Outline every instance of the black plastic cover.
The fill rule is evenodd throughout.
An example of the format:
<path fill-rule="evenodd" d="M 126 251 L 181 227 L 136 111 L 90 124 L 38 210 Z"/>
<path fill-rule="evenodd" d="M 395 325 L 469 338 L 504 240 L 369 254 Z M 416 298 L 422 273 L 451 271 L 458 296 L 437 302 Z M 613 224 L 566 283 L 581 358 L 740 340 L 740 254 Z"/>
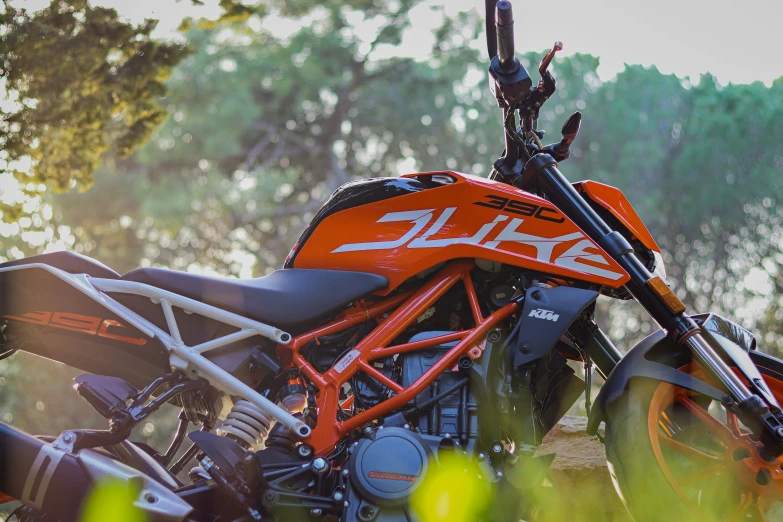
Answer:
<path fill-rule="evenodd" d="M 121 378 L 101 375 L 83 374 L 75 378 L 77 392 L 100 414 L 105 418 L 110 419 L 115 411 L 123 409 L 127 400 L 137 395 L 138 390 Z"/>
<path fill-rule="evenodd" d="M 215 464 L 218 468 L 227 474 L 232 475 L 235 473 L 237 465 L 242 461 L 247 452 L 236 442 L 229 438 L 221 436 L 211 432 L 201 431 L 194 431 L 188 435 L 195 445 L 209 457 Z"/>
<path fill-rule="evenodd" d="M 540 358 L 547 354 L 571 324 L 598 296 L 598 292 L 562 286 L 554 288 L 546 288 L 530 287 L 526 292 L 522 313 L 518 322 L 509 338 L 509 344 L 515 348 L 513 352 L 513 367 L 518 367 Z"/>
<path fill-rule="evenodd" d="M 756 342 L 752 333 L 743 327 L 729 320 L 714 314 L 704 315 L 693 317 L 699 323 L 703 330 L 703 335 L 714 338 L 718 343 L 723 343 L 722 339 L 731 342 L 732 345 L 738 346 L 746 352 L 756 349 Z"/>
<path fill-rule="evenodd" d="M 362 497 L 380 506 L 401 506 L 406 504 L 408 498 L 417 488 L 428 469 L 431 452 L 427 444 L 417 433 L 401 428 L 378 429 L 374 435 L 359 442 L 350 460 L 350 475 L 352 484 Z"/>
<path fill-rule="evenodd" d="M 6 322 L 4 333 L 21 342 L 20 349 L 93 374 L 120 377 L 137 388 L 142 388 L 155 378 L 170 371 L 169 353 L 157 337 L 149 337 L 94 299 L 50 272 L 42 268 L 30 268 L 0 272 L 0 322 L 0 327 Z M 59 328 L 48 325 L 12 319 L 37 312 L 77 314 L 95 319 L 116 321 L 125 327 L 118 333 L 136 342 L 131 342 Z M 151 308 L 161 310 L 160 306 L 141 296 L 128 296 L 142 300 Z"/>
<path fill-rule="evenodd" d="M 641 341 L 630 350 L 610 373 L 596 398 L 587 427 L 587 433 L 592 435 L 597 432 L 600 422 L 606 419 L 607 408 L 625 393 L 632 378 L 644 378 L 672 384 L 698 393 L 719 401 L 725 394 L 716 388 L 697 378 L 676 369 L 690 361 L 690 352 L 675 345 L 663 330 L 657 330 Z M 713 314 L 703 314 L 692 317 L 707 333 L 711 332 L 734 342 L 744 349 L 751 350 L 747 353 L 753 360 L 758 352 L 752 351 L 756 344 L 751 334 L 743 328 Z M 711 317 L 717 319 L 710 322 Z"/>

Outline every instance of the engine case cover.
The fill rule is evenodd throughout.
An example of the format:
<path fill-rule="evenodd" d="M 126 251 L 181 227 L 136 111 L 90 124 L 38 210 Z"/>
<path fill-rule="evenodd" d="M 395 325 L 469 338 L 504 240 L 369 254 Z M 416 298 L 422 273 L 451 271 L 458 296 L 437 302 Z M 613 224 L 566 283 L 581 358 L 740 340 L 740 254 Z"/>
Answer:
<path fill-rule="evenodd" d="M 407 505 L 408 498 L 418 487 L 426 474 L 432 454 L 426 442 L 416 433 L 400 428 L 378 429 L 373 435 L 360 441 L 351 457 L 349 465 L 351 482 L 360 496 L 375 504 L 387 507 Z"/>

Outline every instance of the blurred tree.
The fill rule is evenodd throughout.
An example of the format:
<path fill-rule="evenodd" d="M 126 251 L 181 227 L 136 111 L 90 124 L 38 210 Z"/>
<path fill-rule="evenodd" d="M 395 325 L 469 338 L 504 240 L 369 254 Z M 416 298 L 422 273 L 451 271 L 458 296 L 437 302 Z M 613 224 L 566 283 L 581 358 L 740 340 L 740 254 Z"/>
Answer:
<path fill-rule="evenodd" d="M 337 187 L 350 179 L 396 173 L 401 169 L 413 170 L 418 166 L 461 168 L 486 173 L 486 146 L 477 143 L 477 134 L 465 134 L 466 122 L 493 116 L 487 111 L 478 112 L 486 98 L 476 79 L 459 94 L 454 86 L 469 70 L 480 79 L 478 53 L 465 45 L 475 37 L 480 25 L 471 17 L 445 21 L 429 62 L 397 57 L 371 60 L 374 51 L 398 44 L 409 13 L 417 2 L 399 2 L 394 9 L 350 10 L 343 2 L 306 11 L 313 20 L 286 39 L 274 36 L 255 18 L 255 23 L 223 26 L 216 30 L 192 30 L 188 42 L 200 51 L 183 63 L 170 80 L 171 94 L 163 101 L 173 116 L 146 147 L 128 161 L 116 161 L 98 174 L 96 189 L 86 195 L 70 194 L 57 198 L 57 211 L 67 222 L 87 224 L 75 232 L 79 243 L 95 255 L 108 242 L 105 261 L 124 269 L 145 262 L 184 268 L 197 264 L 229 273 L 239 273 L 258 256 L 257 272 L 279 264 L 308 219 Z M 378 26 L 377 36 L 365 42 L 353 28 L 363 23 Z M 121 212 L 96 203 L 123 199 Z M 127 247 L 118 247 L 114 240 L 124 235 Z M 123 220 L 133 232 L 121 233 Z M 467 138 L 470 147 L 453 147 Z M 96 205 L 84 205 L 93 197 Z M 121 256 L 134 252 L 132 260 Z"/>
<path fill-rule="evenodd" d="M 115 10 L 92 6 L 85 0 L 53 0 L 49 7 L 31 14 L 26 9 L 14 7 L 9 0 L 4 0 L 4 11 L 0 16 L 0 71 L 7 102 L 0 109 L 2 120 L 0 127 L 0 172 L 13 172 L 27 191 L 38 192 L 46 186 L 61 190 L 77 186 L 83 189 L 90 185 L 92 172 L 100 165 L 102 154 L 111 148 L 120 157 L 126 156 L 148 137 L 165 116 L 165 112 L 157 103 L 157 98 L 165 93 L 164 82 L 171 70 L 186 54 L 185 46 L 157 42 L 150 36 L 157 23 L 151 19 L 138 27 L 120 21 Z M 3 207 L 3 217 L 6 222 L 20 215 L 21 205 Z"/>

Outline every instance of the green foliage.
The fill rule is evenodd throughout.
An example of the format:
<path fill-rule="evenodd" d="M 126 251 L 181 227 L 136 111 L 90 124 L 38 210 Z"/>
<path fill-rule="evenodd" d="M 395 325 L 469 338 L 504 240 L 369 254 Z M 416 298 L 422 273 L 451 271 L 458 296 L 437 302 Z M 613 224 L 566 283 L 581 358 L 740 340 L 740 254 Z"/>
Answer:
<path fill-rule="evenodd" d="M 23 183 L 43 184 L 60 191 L 75 186 L 85 189 L 91 184 L 91 175 L 101 163 L 102 155 L 109 150 L 118 157 L 125 157 L 148 138 L 154 129 L 165 119 L 166 113 L 157 103 L 157 98 L 165 94 L 164 83 L 172 67 L 184 57 L 187 51 L 183 46 L 156 41 L 150 36 L 157 22 L 151 19 L 136 27 L 120 20 L 115 10 L 91 6 L 86 0 L 53 0 L 49 7 L 32 14 L 4 0 L 5 11 L 0 17 L 0 71 L 9 100 L 15 103 L 3 105 L 0 132 L 2 172 L 13 171 Z M 23 166 L 32 163 L 28 173 Z"/>
<path fill-rule="evenodd" d="M 277 268 L 314 213 L 336 188 L 349 180 L 423 170 L 451 169 L 485 176 L 503 148 L 500 114 L 487 90 L 484 56 L 467 44 L 481 37 L 482 24 L 473 14 L 460 14 L 434 29 L 436 44 L 415 59 L 394 55 L 417 1 L 347 0 L 247 3 L 222 1 L 225 15 L 217 21 L 190 22 L 186 47 L 152 40 L 153 21 L 136 28 L 120 22 L 114 11 L 62 0 L 33 15 L 7 7 L 0 44 L 4 78 L 18 105 L 6 113 L 0 135 L 8 163 L 31 156 L 33 177 L 22 176 L 25 190 L 34 193 L 44 185 L 59 188 L 94 186 L 88 191 L 41 195 L 41 205 L 28 207 L 13 228 L 2 229 L 1 256 L 31 255 L 54 241 L 94 257 L 122 272 L 147 264 L 248 276 Z M 783 291 L 783 211 L 768 195 L 780 190 L 783 80 L 768 88 L 760 84 L 722 86 L 708 74 L 695 86 L 652 68 L 629 66 L 611 82 L 597 78 L 598 58 L 577 53 L 552 63 L 559 88 L 542 110 L 539 126 L 550 132 L 544 142 L 556 141 L 560 124 L 576 109 L 584 113 L 583 128 L 562 171 L 572 180 L 595 179 L 622 188 L 663 247 L 674 288 L 694 311 L 714 310 L 764 327 L 766 347 L 782 346 Z M 35 415 L 38 398 L 55 389 L 45 385 L 28 396 L 8 387 L 1 392 L 0 414 L 23 411 L 14 422 L 27 429 L 56 429 Z M 623 339 L 623 349 L 653 328 L 635 304 L 611 309 L 604 322 L 613 337 Z M 260 23 L 270 12 L 299 23 L 299 29 L 284 39 Z M 376 36 L 365 42 L 355 30 L 358 24 L 375 24 Z M 532 72 L 544 49 L 521 57 Z M 45 368 L 46 374 L 67 381 L 66 370 Z M 33 380 L 38 362 L 23 361 Z M 76 416 L 75 408 L 62 406 L 63 415 Z M 46 241 L 30 242 L 34 234 L 47 234 Z M 761 267 L 755 283 L 746 277 Z M 10 373 L 18 368 L 16 363 L 2 367 Z"/>
<path fill-rule="evenodd" d="M 453 144 L 464 138 L 464 127 L 452 122 L 452 113 L 477 113 L 485 100 L 482 88 L 477 99 L 474 88 L 459 100 L 454 95 L 454 83 L 464 75 L 466 67 L 479 67 L 478 53 L 459 44 L 474 38 L 479 27 L 473 20 L 448 21 L 436 59 L 427 64 L 406 58 L 371 60 L 373 49 L 398 40 L 412 3 L 402 3 L 393 12 L 374 7 L 381 37 L 369 43 L 359 41 L 346 19 L 355 15 L 343 4 L 316 8 L 313 21 L 285 40 L 245 24 L 224 25 L 220 30 L 195 29 L 188 33 L 188 43 L 199 51 L 184 61 L 167 84 L 171 92 L 162 100 L 172 116 L 145 147 L 127 161 L 117 161 L 97 173 L 95 190 L 83 195 L 69 194 L 55 199 L 57 211 L 65 221 L 86 225 L 73 232 L 84 250 L 123 270 L 142 262 L 185 268 L 195 264 L 227 273 L 242 273 L 240 258 L 257 258 L 256 274 L 280 263 L 308 218 L 338 186 L 351 179 L 396 172 L 399 164 L 443 168 L 443 151 L 454 150 Z M 469 169 L 481 161 L 480 154 L 469 146 L 457 163 Z M 123 201 L 113 216 L 99 201 Z M 116 219 L 127 215 L 128 233 L 120 232 Z M 99 248 L 104 239 L 112 245 L 109 249 Z M 111 236 L 124 242 L 123 247 L 107 238 Z"/>

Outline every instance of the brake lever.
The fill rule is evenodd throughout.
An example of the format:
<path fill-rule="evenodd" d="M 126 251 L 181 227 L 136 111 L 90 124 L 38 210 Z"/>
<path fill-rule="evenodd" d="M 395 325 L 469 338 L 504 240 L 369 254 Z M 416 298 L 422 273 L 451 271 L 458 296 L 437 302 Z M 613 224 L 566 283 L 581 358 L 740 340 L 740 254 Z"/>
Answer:
<path fill-rule="evenodd" d="M 546 73 L 549 66 L 551 62 L 555 55 L 555 53 L 563 49 L 563 45 L 561 41 L 556 41 L 553 46 L 551 50 L 545 55 L 541 62 L 539 66 L 539 72 L 542 76 Z"/>
<path fill-rule="evenodd" d="M 530 94 L 525 100 L 521 102 L 519 108 L 521 117 L 526 123 L 524 130 L 529 131 L 533 129 L 531 123 L 537 120 L 540 108 L 554 93 L 556 89 L 556 81 L 552 74 L 547 70 L 556 52 L 560 51 L 563 47 L 562 43 L 558 41 L 554 45 L 550 51 L 544 56 L 539 67 L 539 72 L 541 77 L 536 88 L 531 90 Z"/>
<path fill-rule="evenodd" d="M 563 49 L 563 43 L 557 40 L 550 51 L 543 58 L 539 66 L 540 79 L 537 89 L 538 93 L 542 94 L 544 97 L 541 103 L 547 100 L 554 93 L 556 86 L 556 82 L 553 76 L 548 70 L 549 65 L 557 52 Z"/>

